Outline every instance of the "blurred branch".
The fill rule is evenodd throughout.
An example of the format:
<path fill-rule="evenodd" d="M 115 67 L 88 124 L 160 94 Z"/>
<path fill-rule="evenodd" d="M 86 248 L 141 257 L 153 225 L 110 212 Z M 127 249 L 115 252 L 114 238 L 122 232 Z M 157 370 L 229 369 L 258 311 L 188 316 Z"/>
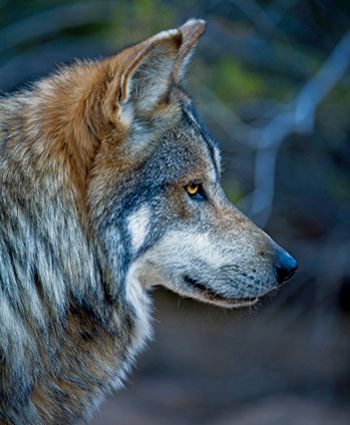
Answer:
<path fill-rule="evenodd" d="M 350 30 L 341 40 L 335 48 L 315 77 L 308 82 L 300 92 L 295 102 L 295 119 L 297 127 L 309 132 L 313 129 L 315 115 L 315 111 L 318 105 L 335 85 L 345 73 L 349 65 L 350 55 Z"/>
<path fill-rule="evenodd" d="M 221 101 L 210 90 L 206 89 L 205 94 L 208 99 L 206 107 L 211 114 L 215 111 L 220 117 L 219 121 L 230 138 L 246 143 L 256 151 L 254 171 L 254 191 L 241 200 L 240 205 L 261 226 L 265 226 L 272 212 L 275 188 L 275 172 L 277 155 L 283 141 L 289 136 L 296 133 L 300 134 L 311 133 L 314 127 L 316 109 L 331 90 L 344 75 L 349 65 L 350 57 L 350 31 L 343 36 L 319 70 L 300 90 L 292 101 L 275 107 L 275 115 L 267 124 L 254 127 L 244 122 L 236 115 Z M 210 102 L 215 103 L 215 107 L 210 107 Z"/>
<path fill-rule="evenodd" d="M 206 49 L 202 52 L 211 60 L 217 60 L 218 57 L 229 56 L 236 58 L 238 61 L 258 67 L 260 69 L 290 77 L 297 80 L 307 78 L 311 69 L 315 66 L 314 58 L 318 56 L 317 52 L 309 48 L 307 51 L 299 48 L 288 41 L 286 43 L 276 39 L 273 43 L 260 35 L 252 33 L 241 33 L 236 30 L 236 25 L 229 25 L 225 26 L 214 21 L 210 25 L 206 34 L 207 42 Z"/>
<path fill-rule="evenodd" d="M 103 22 L 110 18 L 111 14 L 111 10 L 108 6 L 113 4 L 109 1 L 98 1 L 86 1 L 79 3 L 75 3 L 59 7 L 41 12 L 20 20 L 8 25 L 0 31 L 0 38 L 2 42 L 0 46 L 0 53 L 7 50 L 11 49 L 35 39 L 49 35 L 68 28 L 73 28 L 87 24 Z"/>
<path fill-rule="evenodd" d="M 314 77 L 304 85 L 294 100 L 287 105 L 286 109 L 269 122 L 265 127 L 251 130 L 250 137 L 250 142 L 257 146 L 255 161 L 254 191 L 251 196 L 250 214 L 261 226 L 265 226 L 271 214 L 274 196 L 276 159 L 279 148 L 286 137 L 294 133 L 304 134 L 312 132 L 314 127 L 315 114 L 317 107 L 344 74 L 349 66 L 350 56 L 350 31 L 342 38 Z"/>
<path fill-rule="evenodd" d="M 273 20 L 263 7 L 253 0 L 228 0 L 228 3 L 230 3 L 237 7 L 241 12 L 245 14 L 248 19 L 252 22 L 257 29 L 264 33 L 271 33 L 275 27 L 275 24 Z"/>
<path fill-rule="evenodd" d="M 77 39 L 68 37 L 57 41 L 51 41 L 46 43 L 22 52 L 16 55 L 2 65 L 0 65 L 0 71 L 1 91 L 6 92 L 36 78 L 59 64 L 65 63 L 78 57 L 82 58 L 85 56 L 90 58 L 94 56 L 98 56 L 109 51 L 104 39 L 88 36 Z"/>
<path fill-rule="evenodd" d="M 276 27 L 281 23 L 283 19 L 291 9 L 299 3 L 299 0 L 282 0 L 275 2 L 271 2 L 270 4 L 266 6 L 265 12 L 269 14 L 269 15 L 273 21 Z"/>
<path fill-rule="evenodd" d="M 272 36 L 270 35 L 277 30 L 278 26 L 287 12 L 300 0 L 288 0 L 284 2 L 279 8 L 277 13 L 276 4 L 272 3 L 276 12 L 272 15 L 272 6 L 267 6 L 266 8 L 262 7 L 259 3 L 253 0 L 227 0 L 232 4 L 238 8 L 241 12 L 245 14 L 248 19 L 253 23 L 256 29 L 268 36 Z M 281 31 L 279 28 L 278 31 L 281 36 Z"/>

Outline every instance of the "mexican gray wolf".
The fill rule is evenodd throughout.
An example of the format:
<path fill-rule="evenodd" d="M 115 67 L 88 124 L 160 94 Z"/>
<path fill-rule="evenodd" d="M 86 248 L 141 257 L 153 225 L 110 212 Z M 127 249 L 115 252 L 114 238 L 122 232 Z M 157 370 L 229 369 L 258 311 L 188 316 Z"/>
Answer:
<path fill-rule="evenodd" d="M 191 19 L 179 28 L 161 32 L 105 60 L 77 63 L 59 70 L 55 75 L 40 80 L 27 89 L 1 99 L 0 108 L 0 425 L 67 425 L 82 417 L 88 417 L 108 393 L 120 387 L 135 357 L 150 336 L 150 306 L 149 289 L 155 285 L 162 285 L 181 295 L 228 308 L 251 306 L 290 277 L 296 269 L 296 261 L 227 201 L 220 184 L 220 154 L 218 146 L 202 123 L 191 99 L 182 88 L 185 69 L 195 45 L 205 28 L 203 20 Z"/>

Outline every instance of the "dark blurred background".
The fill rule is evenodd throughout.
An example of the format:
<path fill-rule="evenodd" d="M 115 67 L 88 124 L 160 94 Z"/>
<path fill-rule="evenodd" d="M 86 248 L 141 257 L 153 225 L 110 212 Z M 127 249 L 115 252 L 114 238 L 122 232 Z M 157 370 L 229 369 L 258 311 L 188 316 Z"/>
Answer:
<path fill-rule="evenodd" d="M 0 90 L 11 92 L 52 71 L 60 64 L 72 62 L 74 58 L 100 58 L 161 30 L 177 26 L 190 17 L 202 17 L 209 23 L 206 35 L 200 42 L 189 73 L 188 85 L 209 128 L 222 145 L 224 164 L 223 184 L 229 198 L 299 260 L 299 273 L 263 308 L 238 312 L 224 311 L 183 299 L 161 290 L 154 291 L 155 340 L 139 358 L 125 389 L 103 404 L 91 423 L 95 425 L 197 425 L 343 425 L 350 423 L 350 115 L 350 2 L 346 0 L 234 0 L 176 1 L 145 0 L 129 1 L 0 0 Z"/>

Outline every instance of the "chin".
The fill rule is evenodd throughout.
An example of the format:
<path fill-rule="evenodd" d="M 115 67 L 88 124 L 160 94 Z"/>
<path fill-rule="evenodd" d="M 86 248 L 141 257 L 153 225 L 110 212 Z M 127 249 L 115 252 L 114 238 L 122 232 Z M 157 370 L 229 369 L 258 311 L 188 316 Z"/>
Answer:
<path fill-rule="evenodd" d="M 197 281 L 193 279 L 188 276 L 185 276 L 184 281 L 190 286 L 192 290 L 190 294 L 182 294 L 197 300 L 214 305 L 230 309 L 235 309 L 249 307 L 253 306 L 257 304 L 261 301 L 265 300 L 271 297 L 273 293 L 277 292 L 277 287 L 273 287 L 264 291 L 244 297 L 236 297 L 233 295 L 225 294 L 219 293 Z"/>

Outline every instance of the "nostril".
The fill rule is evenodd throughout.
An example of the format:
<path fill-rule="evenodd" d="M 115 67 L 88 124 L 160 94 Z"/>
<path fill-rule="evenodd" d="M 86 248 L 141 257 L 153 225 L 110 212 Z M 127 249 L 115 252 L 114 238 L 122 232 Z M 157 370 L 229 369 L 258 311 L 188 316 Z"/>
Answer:
<path fill-rule="evenodd" d="M 282 283 L 284 282 L 293 276 L 297 268 L 297 263 L 295 259 L 290 255 L 286 252 L 284 251 L 280 253 L 279 252 L 275 266 L 275 267 L 277 278 L 278 283 Z"/>

